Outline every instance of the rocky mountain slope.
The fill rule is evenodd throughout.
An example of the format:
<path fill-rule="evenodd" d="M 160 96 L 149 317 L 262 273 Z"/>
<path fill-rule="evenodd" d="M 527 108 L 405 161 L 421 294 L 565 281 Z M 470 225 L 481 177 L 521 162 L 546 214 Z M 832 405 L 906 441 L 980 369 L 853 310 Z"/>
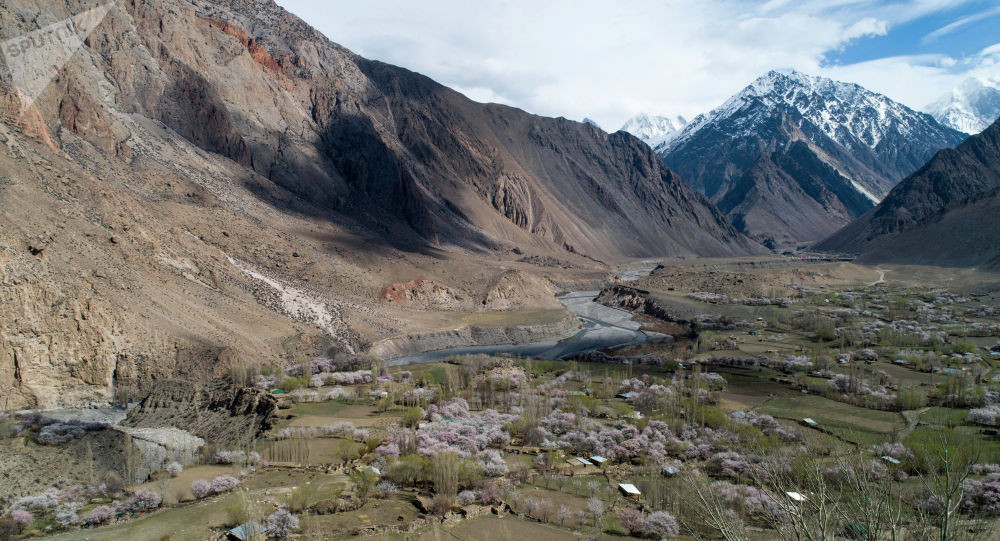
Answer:
<path fill-rule="evenodd" d="M 927 106 L 926 110 L 942 124 L 968 134 L 977 134 L 984 130 L 995 120 L 1000 117 L 1000 82 L 984 80 L 970 77 L 964 81 L 950 93 L 944 96 Z"/>
<path fill-rule="evenodd" d="M 983 270 L 1000 271 L 1000 188 L 996 188 L 950 205 L 926 217 L 902 232 L 877 244 L 859 258 L 860 262 L 913 264 L 951 267 L 977 267 Z"/>
<path fill-rule="evenodd" d="M 916 172 L 904 180 L 874 209 L 817 245 L 818 249 L 835 252 L 858 254 L 866 252 L 948 206 L 958 204 L 971 197 L 1000 186 L 1000 120 L 979 134 L 970 137 L 956 148 L 943 150 Z M 939 250 L 940 246 L 928 245 L 928 249 Z M 888 246 L 879 252 L 885 254 L 892 246 Z"/>
<path fill-rule="evenodd" d="M 626 121 L 621 130 L 629 133 L 639 138 L 652 147 L 657 147 L 669 142 L 687 125 L 687 121 L 683 116 L 671 117 L 655 115 L 640 114 Z"/>
<path fill-rule="evenodd" d="M 423 280 L 457 293 L 455 305 L 442 310 L 480 310 L 493 305 L 490 289 L 511 270 L 535 277 L 517 283 L 545 291 L 564 271 L 534 264 L 554 255 L 576 274 L 607 270 L 596 258 L 671 254 L 736 255 L 763 250 L 731 227 L 716 209 L 680 181 L 645 144 L 625 133 L 609 135 L 587 124 L 534 116 L 509 107 L 477 104 L 419 74 L 362 58 L 331 42 L 269 0 L 132 0 L 116 2 L 93 25 L 93 33 L 68 42 L 79 46 L 45 85 L 8 76 L 0 85 L 0 389 L 1 407 L 50 406 L 107 400 L 117 387 L 145 387 L 168 377 L 204 380 L 239 365 L 298 360 L 310 354 L 350 355 L 379 339 L 448 323 L 448 315 L 381 301 L 386 287 Z M 13 0 L 0 4 L 0 35 L 20 43 L 37 31 L 101 4 L 96 0 L 44 2 Z M 45 69 L 17 64 L 55 55 L 5 55 L 4 74 L 46 74 Z M 551 296 L 525 292 L 532 308 L 558 308 Z"/>
<path fill-rule="evenodd" d="M 964 135 L 937 123 L 934 119 L 859 86 L 793 72 L 772 72 L 759 78 L 720 107 L 693 120 L 672 140 L 655 148 L 667 164 L 695 189 L 707 195 L 742 231 L 775 247 L 823 238 L 873 207 L 898 181 L 927 161 L 939 149 L 957 145 Z"/>

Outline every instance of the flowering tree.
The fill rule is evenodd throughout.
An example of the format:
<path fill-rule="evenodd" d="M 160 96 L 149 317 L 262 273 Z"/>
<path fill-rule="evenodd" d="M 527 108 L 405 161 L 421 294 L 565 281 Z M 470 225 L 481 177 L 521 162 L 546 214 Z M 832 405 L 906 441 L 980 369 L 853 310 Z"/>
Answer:
<path fill-rule="evenodd" d="M 493 477 L 498 477 L 507 473 L 509 469 L 506 463 L 503 459 L 499 451 L 495 449 L 487 449 L 479 453 L 478 458 L 483 467 L 483 473 L 488 476 Z"/>
<path fill-rule="evenodd" d="M 21 526 L 27 526 L 31 524 L 34 520 L 34 515 L 30 512 L 25 510 L 19 509 L 15 509 L 10 514 L 15 523 L 19 524 Z"/>
<path fill-rule="evenodd" d="M 648 536 L 659 538 L 669 535 L 675 535 L 679 533 L 679 526 L 676 519 L 669 513 L 665 511 L 654 511 L 645 517 L 642 526 L 642 533 Z"/>
<path fill-rule="evenodd" d="M 96 507 L 84 516 L 83 521 L 89 525 L 97 525 L 105 523 L 112 519 L 115 514 L 114 509 L 110 506 L 106 505 L 102 505 Z"/>
<path fill-rule="evenodd" d="M 631 508 L 625 508 L 619 513 L 620 519 L 620 525 L 632 534 L 642 533 L 644 522 L 642 512 L 637 509 Z"/>
<path fill-rule="evenodd" d="M 588 510 L 592 516 L 594 521 L 594 525 L 597 526 L 598 522 L 603 514 L 604 508 L 604 504 L 599 498 L 593 497 L 588 500 L 587 507 Z"/>
<path fill-rule="evenodd" d="M 468 490 L 464 490 L 459 492 L 456 498 L 456 503 L 462 506 L 465 506 L 471 504 L 476 500 L 476 495 L 474 491 Z"/>
<path fill-rule="evenodd" d="M 376 485 L 375 490 L 379 496 L 384 498 L 395 494 L 398 490 L 397 486 L 393 482 L 389 480 L 383 480 Z"/>
<path fill-rule="evenodd" d="M 265 520 L 265 525 L 268 531 L 268 536 L 277 539 L 281 539 L 286 537 L 299 527 L 299 519 L 293 515 L 286 509 L 279 509 L 268 516 Z"/>
<path fill-rule="evenodd" d="M 183 470 L 183 465 L 177 461 L 173 461 L 166 466 L 166 470 L 170 475 L 175 476 L 179 475 Z"/>
<path fill-rule="evenodd" d="M 139 488 L 128 501 L 130 510 L 137 511 L 144 511 L 159 508 L 162 502 L 162 498 L 160 494 L 148 488 Z"/>
<path fill-rule="evenodd" d="M 76 524 L 80 521 L 77 511 L 83 506 L 83 502 L 66 502 L 57 507 L 53 518 L 60 526 L 67 527 Z"/>
<path fill-rule="evenodd" d="M 212 492 L 212 485 L 204 479 L 194 480 L 190 486 L 191 494 L 197 499 L 204 498 Z"/>
<path fill-rule="evenodd" d="M 239 482 L 235 477 L 228 475 L 222 475 L 213 479 L 210 486 L 211 492 L 216 494 L 230 491 L 238 486 Z"/>

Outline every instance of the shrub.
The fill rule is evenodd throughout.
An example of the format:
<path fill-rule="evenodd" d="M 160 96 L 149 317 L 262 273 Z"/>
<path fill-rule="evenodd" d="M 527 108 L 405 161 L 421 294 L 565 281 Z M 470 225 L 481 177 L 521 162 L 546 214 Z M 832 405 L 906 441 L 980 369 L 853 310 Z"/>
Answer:
<path fill-rule="evenodd" d="M 235 477 L 228 475 L 222 475 L 213 479 L 210 485 L 211 492 L 217 494 L 227 492 L 238 486 L 239 482 Z"/>
<path fill-rule="evenodd" d="M 408 408 L 404 414 L 403 421 L 404 426 L 411 427 L 416 427 L 419 422 L 423 419 L 424 413 L 422 409 L 418 407 L 412 407 Z"/>
<path fill-rule="evenodd" d="M 124 482 L 118 474 L 110 470 L 104 477 L 105 492 L 110 498 L 121 494 L 124 488 Z"/>
<path fill-rule="evenodd" d="M 900 409 L 907 410 L 918 409 L 924 407 L 927 403 L 927 396 L 922 392 L 914 390 L 900 390 L 897 395 L 897 398 Z"/>
<path fill-rule="evenodd" d="M 179 475 L 183 470 L 183 465 L 175 460 L 166 466 L 166 470 L 170 475 L 175 476 Z"/>
<path fill-rule="evenodd" d="M 376 492 L 379 496 L 384 498 L 390 496 L 394 494 L 398 491 L 397 486 L 391 481 L 387 480 L 383 480 L 377 484 L 375 488 Z"/>
<path fill-rule="evenodd" d="M 301 512 L 308 508 L 315 496 L 316 490 L 315 485 L 311 484 L 302 484 L 290 492 L 287 502 L 289 510 L 293 512 Z"/>
<path fill-rule="evenodd" d="M 284 538 L 299 527 L 299 519 L 293 515 L 288 510 L 280 509 L 269 515 L 265 520 L 265 525 L 268 531 L 268 536 L 272 538 L 279 539 Z"/>
<path fill-rule="evenodd" d="M 281 382 L 280 386 L 282 390 L 286 392 L 290 392 L 306 387 L 308 383 L 308 379 L 305 377 L 300 377 L 298 378 L 288 378 Z"/>
<path fill-rule="evenodd" d="M 430 511 L 435 514 L 443 515 L 451 510 L 453 503 L 452 498 L 446 494 L 438 493 L 433 498 L 430 507 Z"/>
<path fill-rule="evenodd" d="M 190 487 L 192 496 L 197 499 L 204 498 L 212 492 L 212 487 L 210 483 L 203 479 L 193 481 Z"/>

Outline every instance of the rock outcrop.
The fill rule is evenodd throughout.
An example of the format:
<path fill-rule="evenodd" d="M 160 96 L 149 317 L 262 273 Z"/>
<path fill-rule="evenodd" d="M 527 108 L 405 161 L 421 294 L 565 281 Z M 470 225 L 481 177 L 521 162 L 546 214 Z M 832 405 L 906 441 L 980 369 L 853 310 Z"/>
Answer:
<path fill-rule="evenodd" d="M 371 354 L 385 360 L 389 360 L 430 351 L 473 346 L 504 345 L 532 343 L 563 339 L 572 335 L 581 328 L 579 322 L 575 316 L 566 311 L 565 316 L 553 323 L 518 325 L 465 325 L 449 330 L 421 333 L 414 333 L 382 340 L 374 344 L 370 350 Z"/>
<path fill-rule="evenodd" d="M 149 429 L 176 428 L 197 436 L 208 442 L 224 445 L 239 445 L 248 443 L 271 427 L 277 403 L 273 396 L 257 388 L 237 386 L 222 379 L 202 386 L 182 381 L 165 381 L 157 383 L 146 397 L 141 400 L 122 423 L 123 427 Z"/>

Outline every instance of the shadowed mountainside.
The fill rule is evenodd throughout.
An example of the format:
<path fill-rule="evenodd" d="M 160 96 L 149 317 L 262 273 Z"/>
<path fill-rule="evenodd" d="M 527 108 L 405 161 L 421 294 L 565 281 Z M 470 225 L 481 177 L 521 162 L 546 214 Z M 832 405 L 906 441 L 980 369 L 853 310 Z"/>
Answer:
<path fill-rule="evenodd" d="M 895 236 L 886 239 L 859 257 L 859 262 L 912 264 L 951 267 L 977 267 L 983 270 L 1000 271 L 1000 188 L 996 188 L 948 206 L 934 213 Z"/>
<path fill-rule="evenodd" d="M 976 195 L 1000 186 L 1000 120 L 981 133 L 970 137 L 956 148 L 942 150 L 916 172 L 905 179 L 875 208 L 857 220 L 818 244 L 815 248 L 826 251 L 857 254 L 866 252 L 911 227 L 932 214 Z M 886 245 L 879 253 L 887 254 L 891 247 Z M 928 250 L 939 248 L 929 245 Z"/>

